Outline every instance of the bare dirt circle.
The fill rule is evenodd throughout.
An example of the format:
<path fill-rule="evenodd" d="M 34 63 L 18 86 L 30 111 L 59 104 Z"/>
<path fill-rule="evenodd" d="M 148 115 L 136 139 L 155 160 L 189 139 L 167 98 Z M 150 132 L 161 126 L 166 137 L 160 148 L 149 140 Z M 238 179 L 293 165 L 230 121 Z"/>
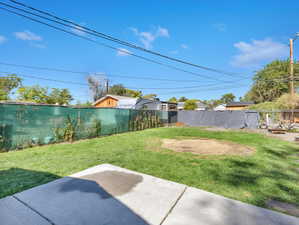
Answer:
<path fill-rule="evenodd" d="M 189 152 L 194 154 L 203 155 L 249 155 L 255 152 L 253 149 L 243 145 L 227 141 L 223 141 L 211 139 L 186 139 L 182 140 L 176 139 L 163 139 L 162 142 L 162 148 L 164 148 L 178 152 Z"/>

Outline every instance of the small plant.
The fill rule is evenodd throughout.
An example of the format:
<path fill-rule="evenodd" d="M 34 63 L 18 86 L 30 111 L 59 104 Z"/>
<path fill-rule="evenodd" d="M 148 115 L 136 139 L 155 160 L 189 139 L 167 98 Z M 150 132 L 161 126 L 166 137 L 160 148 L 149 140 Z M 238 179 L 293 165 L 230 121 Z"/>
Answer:
<path fill-rule="evenodd" d="M 73 142 L 75 138 L 77 123 L 74 119 L 73 121 L 69 115 L 68 115 L 65 129 L 64 134 L 64 140 L 66 141 Z"/>
<path fill-rule="evenodd" d="M 71 118 L 68 114 L 65 125 L 66 126 L 58 128 L 54 128 L 53 133 L 54 131 L 54 135 L 56 139 L 56 140 L 61 141 L 61 140 L 69 142 L 73 142 L 74 141 L 77 130 L 77 121 L 71 119 Z"/>
<path fill-rule="evenodd" d="M 94 122 L 95 126 L 95 132 L 97 137 L 101 135 L 101 128 L 102 130 L 101 125 L 101 121 L 96 119 L 95 120 Z"/>

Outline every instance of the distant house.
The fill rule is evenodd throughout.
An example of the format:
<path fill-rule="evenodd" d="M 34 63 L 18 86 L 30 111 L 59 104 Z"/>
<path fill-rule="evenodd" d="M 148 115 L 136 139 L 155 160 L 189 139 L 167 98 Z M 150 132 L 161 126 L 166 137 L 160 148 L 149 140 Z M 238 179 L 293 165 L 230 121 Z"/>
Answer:
<path fill-rule="evenodd" d="M 138 101 L 138 98 L 127 97 L 125 96 L 111 95 L 107 95 L 97 100 L 93 105 L 98 108 L 120 108 L 135 109 L 136 102 Z"/>
<path fill-rule="evenodd" d="M 160 101 L 159 99 L 153 99 L 135 98 L 123 96 L 113 95 L 107 95 L 97 100 L 93 105 L 96 107 L 101 108 L 105 108 L 109 107 L 116 108 L 137 109 L 157 110 L 168 111 L 176 111 L 177 109 L 177 103 L 168 102 L 164 101 Z"/>
<path fill-rule="evenodd" d="M 161 101 L 161 110 L 164 111 L 177 111 L 177 103 L 165 101 Z"/>
<path fill-rule="evenodd" d="M 254 104 L 253 102 L 230 102 L 232 103 L 228 103 L 226 106 L 226 110 L 243 110 L 247 107 Z"/>
<path fill-rule="evenodd" d="M 184 103 L 186 102 L 178 102 L 177 105 L 177 109 L 179 110 L 183 110 L 184 108 Z"/>
<path fill-rule="evenodd" d="M 217 106 L 212 110 L 217 111 L 222 111 L 226 110 L 226 105 L 224 104 L 222 104 Z"/>
<path fill-rule="evenodd" d="M 157 110 L 168 111 L 177 111 L 177 103 L 169 102 L 165 101 L 161 101 L 157 98 L 153 99 L 147 99 L 141 98 L 137 101 L 135 109 L 136 108 L 137 109 Z"/>
<path fill-rule="evenodd" d="M 201 101 L 197 101 L 196 104 L 197 104 L 197 108 L 195 110 L 201 111 L 203 110 L 207 110 L 208 107 L 203 103 Z M 184 110 L 184 106 L 185 102 L 178 102 L 177 105 L 177 109 L 180 110 Z"/>
<path fill-rule="evenodd" d="M 197 101 L 197 108 L 194 110 L 202 111 L 203 110 L 207 110 L 208 109 L 207 105 L 206 105 L 203 103 L 199 101 Z"/>

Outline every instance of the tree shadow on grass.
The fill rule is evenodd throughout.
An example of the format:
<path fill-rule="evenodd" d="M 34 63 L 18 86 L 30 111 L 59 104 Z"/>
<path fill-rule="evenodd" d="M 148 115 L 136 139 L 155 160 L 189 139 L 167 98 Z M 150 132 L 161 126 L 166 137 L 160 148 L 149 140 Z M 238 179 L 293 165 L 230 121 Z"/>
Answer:
<path fill-rule="evenodd" d="M 295 187 L 299 180 L 298 173 L 295 173 L 288 161 L 290 155 L 294 154 L 294 152 L 298 152 L 298 148 L 290 146 L 278 146 L 273 148 L 261 146 L 259 150 L 260 155 L 259 158 L 229 158 L 222 160 L 225 165 L 223 170 L 216 167 L 210 167 L 205 170 L 218 184 L 226 186 L 231 186 L 237 191 L 234 193 L 230 193 L 231 197 L 235 195 L 237 199 L 242 199 L 251 203 L 254 204 L 265 207 L 266 205 L 266 201 L 270 199 L 274 199 L 292 203 L 299 207 L 299 189 Z M 250 192 L 249 196 L 242 196 L 242 192 Z"/>
<path fill-rule="evenodd" d="M 36 171 L 19 168 L 9 168 L 11 169 L 4 170 L 0 170 L 0 198 L 31 188 L 39 185 L 47 183 L 56 179 L 61 178 L 60 176 L 51 173 L 40 171 Z"/>
<path fill-rule="evenodd" d="M 28 170 L 17 168 L 1 171 L 0 180 L 5 179 L 10 180 L 13 184 L 10 185 L 10 191 L 2 192 L 6 187 L 7 182 L 1 184 L 1 192 L 2 196 L 15 192 L 24 191 L 13 195 L 13 197 L 0 199 L 0 213 L 1 223 L 8 224 L 26 224 L 33 211 L 43 219 L 53 224 L 65 224 L 66 220 L 69 225 L 80 225 L 87 224 L 91 225 L 106 224 L 119 224 L 142 225 L 148 225 L 150 224 L 146 221 L 135 212 L 108 192 L 102 185 L 92 179 L 68 177 L 61 178 L 58 176 L 50 173 L 37 171 Z M 45 182 L 56 179 L 57 180 L 47 183 Z M 7 204 L 8 201 L 15 203 Z M 29 187 L 35 187 L 28 190 Z M 27 208 L 24 214 L 24 208 Z M 29 179 L 35 179 L 32 181 Z M 39 184 L 46 183 L 42 185 Z"/>

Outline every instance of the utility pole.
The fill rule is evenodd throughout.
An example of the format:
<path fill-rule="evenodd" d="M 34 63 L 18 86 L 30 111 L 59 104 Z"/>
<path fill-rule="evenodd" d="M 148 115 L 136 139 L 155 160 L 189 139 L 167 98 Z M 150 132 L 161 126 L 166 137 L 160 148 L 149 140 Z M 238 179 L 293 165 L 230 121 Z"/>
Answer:
<path fill-rule="evenodd" d="M 295 92 L 294 85 L 294 62 L 293 49 L 293 45 L 294 39 L 292 38 L 289 39 L 290 43 L 289 45 L 290 47 L 290 92 L 291 96 L 293 96 Z"/>
<path fill-rule="evenodd" d="M 109 88 L 109 81 L 110 80 L 106 79 L 106 94 L 108 94 Z"/>
<path fill-rule="evenodd" d="M 294 111 L 295 105 L 293 105 L 295 92 L 294 83 L 294 62 L 293 45 L 295 40 L 299 37 L 299 33 L 297 32 L 294 38 L 291 38 L 289 39 L 290 43 L 289 42 L 290 50 L 290 92 L 291 100 L 293 107 L 292 105 L 292 109 L 291 118 L 293 124 L 294 122 Z"/>
<path fill-rule="evenodd" d="M 294 53 L 293 55 L 294 42 L 299 36 L 299 32 L 296 33 L 294 38 L 290 38 L 289 41 L 290 41 L 289 45 L 290 49 L 290 92 L 291 96 L 294 96 L 295 92 L 294 83 Z"/>

